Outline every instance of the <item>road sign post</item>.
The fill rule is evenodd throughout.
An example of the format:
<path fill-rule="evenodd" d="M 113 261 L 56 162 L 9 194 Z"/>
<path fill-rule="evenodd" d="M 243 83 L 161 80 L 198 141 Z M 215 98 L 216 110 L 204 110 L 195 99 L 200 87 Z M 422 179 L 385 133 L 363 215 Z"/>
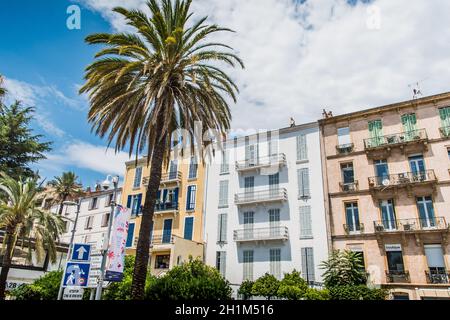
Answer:
<path fill-rule="evenodd" d="M 81 300 L 83 299 L 84 289 L 80 287 L 73 287 L 69 288 L 65 288 L 63 296 L 63 300 Z"/>
<path fill-rule="evenodd" d="M 90 263 L 74 262 L 67 262 L 64 274 L 63 287 L 87 287 L 89 277 L 90 269 Z"/>

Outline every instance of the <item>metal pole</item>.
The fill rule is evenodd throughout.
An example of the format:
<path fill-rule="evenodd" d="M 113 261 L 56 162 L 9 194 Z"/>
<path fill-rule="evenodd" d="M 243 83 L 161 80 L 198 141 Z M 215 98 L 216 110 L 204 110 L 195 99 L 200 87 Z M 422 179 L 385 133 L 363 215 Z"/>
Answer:
<path fill-rule="evenodd" d="M 76 218 L 75 216 L 74 225 L 72 231 L 70 243 L 69 244 L 68 253 L 67 257 L 66 262 L 69 261 L 72 253 L 73 247 L 74 238 L 76 230 L 81 204 L 81 198 L 80 198 L 77 205 Z M 64 278 L 65 276 L 64 272 L 63 272 L 58 293 L 58 300 L 62 300 L 64 282 Z M 62 269 L 65 270 L 65 268 Z"/>
<path fill-rule="evenodd" d="M 116 195 L 118 183 L 118 178 L 117 176 L 117 181 L 113 181 L 114 187 L 113 195 L 111 203 L 111 210 L 110 217 L 108 223 L 108 229 L 107 233 L 106 240 L 104 244 L 102 255 L 102 259 L 100 271 L 100 275 L 98 281 L 95 298 L 95 300 L 101 300 L 102 294 L 103 285 L 103 281 L 105 273 L 105 269 L 106 265 L 107 255 L 111 232 L 113 219 L 114 215 L 114 210 L 116 206 Z"/>

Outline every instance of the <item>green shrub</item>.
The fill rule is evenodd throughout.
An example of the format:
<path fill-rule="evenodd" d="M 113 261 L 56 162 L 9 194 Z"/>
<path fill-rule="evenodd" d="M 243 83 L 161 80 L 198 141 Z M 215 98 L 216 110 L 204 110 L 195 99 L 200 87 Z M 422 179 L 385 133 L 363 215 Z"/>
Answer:
<path fill-rule="evenodd" d="M 367 278 L 362 261 L 362 258 L 360 253 L 344 250 L 346 251 L 334 250 L 327 261 L 322 262 L 321 266 L 324 271 L 323 275 L 325 287 L 329 288 L 335 286 L 362 285 L 366 284 Z"/>
<path fill-rule="evenodd" d="M 31 284 L 25 284 L 14 290 L 9 294 L 17 300 L 57 300 L 59 288 L 63 271 L 53 271 L 47 273 L 35 281 Z"/>
<path fill-rule="evenodd" d="M 277 291 L 277 295 L 278 297 L 290 300 L 299 300 L 303 298 L 305 293 L 308 288 L 306 281 L 302 278 L 299 272 L 294 270 L 290 273 L 285 274 L 283 279 L 280 281 L 278 290 Z"/>
<path fill-rule="evenodd" d="M 243 299 L 244 300 L 248 300 L 252 295 L 252 289 L 254 282 L 249 280 L 245 280 L 241 285 L 238 291 L 238 294 L 242 295 Z"/>
<path fill-rule="evenodd" d="M 278 290 L 280 285 L 280 281 L 276 279 L 276 277 L 268 273 L 265 274 L 265 275 L 257 279 L 253 285 L 252 290 L 252 295 L 256 296 L 260 296 L 264 297 L 269 300 L 273 297 L 277 297 Z"/>
<path fill-rule="evenodd" d="M 307 300 L 330 300 L 330 294 L 329 290 L 325 289 L 321 290 L 310 288 L 308 288 L 305 293 L 304 295 L 304 299 Z"/>
<path fill-rule="evenodd" d="M 371 289 L 364 285 L 352 286 L 351 284 L 346 286 L 336 286 L 329 289 L 330 295 L 331 300 L 386 300 L 388 296 L 389 292 L 388 290 L 375 288 Z"/>

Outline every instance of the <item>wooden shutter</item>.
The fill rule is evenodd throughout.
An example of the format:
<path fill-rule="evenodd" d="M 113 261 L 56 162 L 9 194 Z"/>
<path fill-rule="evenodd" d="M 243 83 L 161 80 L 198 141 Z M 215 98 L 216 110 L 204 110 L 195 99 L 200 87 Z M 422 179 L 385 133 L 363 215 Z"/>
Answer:
<path fill-rule="evenodd" d="M 311 207 L 309 206 L 304 206 L 300 207 L 300 237 L 303 238 L 308 238 L 312 237 L 312 233 L 311 212 Z"/>

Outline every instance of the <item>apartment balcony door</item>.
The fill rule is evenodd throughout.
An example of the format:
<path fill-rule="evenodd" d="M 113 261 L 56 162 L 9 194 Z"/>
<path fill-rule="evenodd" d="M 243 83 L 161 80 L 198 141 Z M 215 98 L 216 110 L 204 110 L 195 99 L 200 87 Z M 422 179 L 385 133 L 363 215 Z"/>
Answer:
<path fill-rule="evenodd" d="M 384 200 L 380 202 L 381 211 L 382 215 L 382 222 L 385 230 L 395 230 L 397 229 L 396 218 L 393 199 L 389 200 Z"/>
<path fill-rule="evenodd" d="M 253 166 L 257 165 L 257 145 L 255 144 L 251 145 L 247 145 L 246 148 L 246 161 L 248 166 Z"/>
<path fill-rule="evenodd" d="M 425 253 L 426 254 L 429 271 L 430 282 L 435 283 L 448 283 L 448 275 L 446 269 L 443 252 L 442 245 L 438 244 L 439 245 L 424 245 Z"/>
<path fill-rule="evenodd" d="M 421 228 L 432 228 L 436 227 L 436 220 L 433 203 L 431 195 L 426 197 L 418 197 L 417 200 L 417 204 L 419 212 L 419 216 Z"/>
<path fill-rule="evenodd" d="M 413 175 L 412 177 L 413 181 L 422 181 L 426 179 L 426 171 L 424 159 L 422 155 L 417 155 L 419 156 L 414 156 L 409 158 L 409 160 L 411 171 Z"/>
<path fill-rule="evenodd" d="M 346 220 L 348 231 L 348 232 L 352 233 L 357 232 L 361 230 L 360 225 L 359 216 L 359 212 L 357 203 L 347 203 L 346 206 Z"/>
<path fill-rule="evenodd" d="M 254 224 L 254 212 L 244 212 L 244 239 L 251 239 L 253 238 Z"/>
<path fill-rule="evenodd" d="M 279 173 L 273 175 L 269 175 L 269 188 L 270 196 L 276 196 L 279 189 Z"/>
<path fill-rule="evenodd" d="M 414 138 L 416 134 L 417 128 L 417 123 L 416 114 L 412 113 L 410 114 L 406 114 L 401 117 L 403 128 L 405 132 L 405 139 L 408 141 L 412 141 Z"/>
<path fill-rule="evenodd" d="M 275 236 L 279 236 L 280 234 L 280 209 L 273 209 L 269 210 L 269 216 L 270 232 L 270 236 L 274 237 Z"/>
<path fill-rule="evenodd" d="M 377 180 L 378 185 L 383 185 L 383 181 L 387 179 L 389 179 L 389 172 L 388 165 L 386 160 L 379 160 L 375 161 L 375 168 L 376 174 L 378 181 Z"/>
<path fill-rule="evenodd" d="M 251 177 L 245 177 L 244 184 L 245 192 L 245 196 L 246 200 L 250 200 L 250 201 L 254 199 L 254 176 L 249 176 Z"/>
<path fill-rule="evenodd" d="M 171 242 L 172 230 L 172 224 L 173 220 L 171 219 L 165 219 L 163 225 L 163 232 L 162 243 L 169 243 Z"/>
<path fill-rule="evenodd" d="M 176 160 L 172 160 L 170 163 L 169 172 L 169 180 L 173 180 L 177 178 L 177 176 L 178 164 Z"/>

